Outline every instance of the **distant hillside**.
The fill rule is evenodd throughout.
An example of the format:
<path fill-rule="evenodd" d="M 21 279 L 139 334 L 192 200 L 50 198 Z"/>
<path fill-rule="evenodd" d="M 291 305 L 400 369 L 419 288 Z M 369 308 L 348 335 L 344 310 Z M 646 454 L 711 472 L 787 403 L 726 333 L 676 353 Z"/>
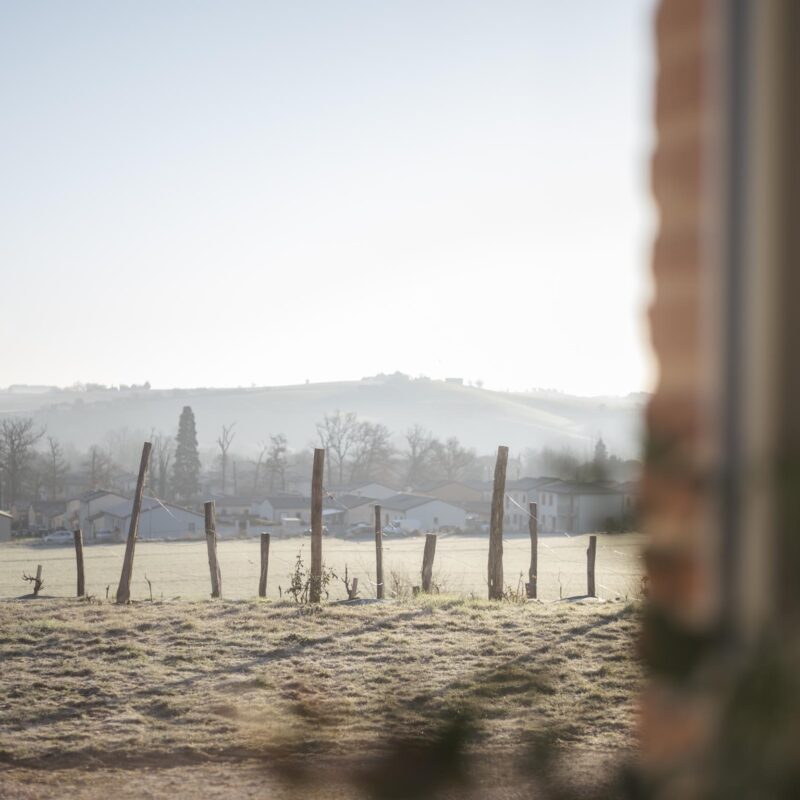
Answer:
<path fill-rule="evenodd" d="M 315 437 L 315 423 L 331 410 L 354 411 L 362 418 L 386 424 L 401 444 L 402 432 L 417 422 L 440 437 L 455 436 L 481 453 L 491 453 L 498 444 L 508 444 L 514 452 L 529 447 L 568 445 L 587 454 L 597 436 L 602 435 L 612 453 L 629 458 L 638 455 L 644 394 L 622 398 L 581 398 L 549 392 L 503 393 L 441 381 L 391 376 L 357 381 L 262 388 L 98 391 L 0 392 L 0 416 L 15 414 L 33 416 L 52 435 L 81 449 L 102 441 L 107 432 L 120 429 L 174 433 L 182 406 L 190 405 L 196 413 L 200 448 L 212 448 L 223 423 L 236 422 L 236 451 L 245 454 L 271 433 L 284 432 L 292 449 L 305 448 Z"/>

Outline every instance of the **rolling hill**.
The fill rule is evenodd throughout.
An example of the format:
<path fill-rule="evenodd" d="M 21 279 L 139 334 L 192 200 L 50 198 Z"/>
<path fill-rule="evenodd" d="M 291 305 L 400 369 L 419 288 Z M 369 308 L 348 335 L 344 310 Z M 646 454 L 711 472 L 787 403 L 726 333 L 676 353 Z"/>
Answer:
<path fill-rule="evenodd" d="M 245 454 L 271 433 L 285 433 L 291 449 L 305 448 L 315 439 L 315 423 L 333 410 L 354 411 L 361 418 L 386 424 L 400 443 L 403 431 L 418 422 L 439 437 L 457 436 L 464 444 L 490 454 L 498 444 L 507 444 L 514 450 L 567 445 L 587 455 L 599 435 L 605 439 L 610 451 L 624 457 L 638 456 L 642 415 L 646 396 L 641 394 L 622 398 L 582 398 L 552 392 L 506 393 L 463 385 L 459 383 L 393 375 L 343 382 L 257 388 L 151 390 L 27 391 L 22 387 L 0 392 L 0 416 L 17 415 L 31 416 L 52 435 L 81 449 L 102 441 L 106 433 L 124 428 L 134 431 L 174 433 L 182 406 L 191 405 L 196 415 L 200 448 L 212 448 L 222 425 L 236 422 L 236 450 Z"/>

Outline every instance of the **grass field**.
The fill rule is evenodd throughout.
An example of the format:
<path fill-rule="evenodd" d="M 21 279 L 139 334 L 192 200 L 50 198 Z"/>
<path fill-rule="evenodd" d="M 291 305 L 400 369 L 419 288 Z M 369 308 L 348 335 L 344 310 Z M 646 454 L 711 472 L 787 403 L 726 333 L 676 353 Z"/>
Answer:
<path fill-rule="evenodd" d="M 210 595 L 210 582 L 205 542 L 141 542 L 137 542 L 132 597 L 137 600 L 150 597 L 146 577 L 151 580 L 154 598 L 199 599 Z M 46 546 L 39 544 L 8 543 L 0 545 L 0 597 L 15 597 L 28 593 L 30 585 L 22 581 L 22 572 L 35 573 L 37 563 L 43 565 L 44 595 L 73 596 L 76 584 L 73 546 Z M 439 536 L 434 565 L 434 582 L 442 593 L 486 596 L 487 537 Z M 539 547 L 539 598 L 552 600 L 586 593 L 586 560 L 587 536 L 541 536 Z M 641 572 L 639 556 L 644 538 L 639 534 L 598 535 L 597 570 L 598 594 L 606 598 L 632 598 L 638 595 Z M 223 596 L 232 599 L 249 599 L 257 594 L 259 566 L 259 543 L 257 539 L 220 541 L 218 550 L 223 582 Z M 360 597 L 375 597 L 375 558 L 373 541 L 350 541 L 326 537 L 322 552 L 326 564 L 342 575 L 346 564 L 350 575 L 359 577 Z M 395 588 L 419 584 L 424 537 L 384 541 L 384 571 L 388 594 Z M 85 548 L 87 593 L 105 599 L 107 586 L 113 598 L 120 576 L 124 545 L 93 545 Z M 311 549 L 308 538 L 272 540 L 267 597 L 279 599 L 279 585 L 285 590 L 299 550 L 307 563 Z M 515 591 L 520 583 L 520 573 L 527 575 L 530 557 L 530 543 L 527 535 L 511 535 L 504 542 L 504 582 Z M 331 600 L 346 597 L 342 583 L 331 584 Z"/>
<path fill-rule="evenodd" d="M 69 599 L 7 600 L 0 602 L 0 798 L 90 800 L 102 798 L 280 798 L 555 797 L 547 791 L 567 779 L 571 789 L 558 797 L 613 797 L 604 781 L 610 767 L 629 752 L 641 671 L 632 651 L 639 613 L 627 603 L 498 603 L 432 595 L 403 602 L 330 603 L 316 608 L 275 601 L 138 602 L 125 606 Z"/>

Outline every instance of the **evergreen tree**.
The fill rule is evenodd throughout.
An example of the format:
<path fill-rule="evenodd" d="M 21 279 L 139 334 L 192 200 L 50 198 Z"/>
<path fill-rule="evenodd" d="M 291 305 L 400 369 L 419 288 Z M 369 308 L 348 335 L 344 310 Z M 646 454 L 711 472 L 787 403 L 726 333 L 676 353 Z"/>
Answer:
<path fill-rule="evenodd" d="M 609 466 L 609 458 L 607 448 L 601 436 L 596 443 L 593 462 L 593 480 L 602 480 L 608 478 Z"/>
<path fill-rule="evenodd" d="M 198 496 L 200 489 L 199 483 L 200 463 L 194 413 L 190 407 L 186 405 L 181 412 L 177 436 L 173 467 L 173 493 L 177 500 L 184 502 L 190 502 Z"/>
<path fill-rule="evenodd" d="M 608 450 L 601 436 L 598 440 L 595 447 L 594 462 L 598 467 L 605 467 L 608 462 Z"/>

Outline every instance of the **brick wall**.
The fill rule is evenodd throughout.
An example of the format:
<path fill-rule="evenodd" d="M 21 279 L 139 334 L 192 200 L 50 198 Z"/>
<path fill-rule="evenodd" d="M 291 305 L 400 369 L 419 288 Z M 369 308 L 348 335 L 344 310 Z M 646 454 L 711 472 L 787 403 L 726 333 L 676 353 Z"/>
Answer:
<path fill-rule="evenodd" d="M 716 220 L 718 110 L 715 75 L 717 53 L 718 5 L 710 0 L 661 0 L 656 15 L 657 78 L 655 105 L 657 143 L 651 166 L 652 189 L 661 218 L 652 254 L 655 293 L 649 316 L 652 342 L 659 364 L 659 383 L 647 411 L 647 458 L 642 490 L 643 521 L 651 540 L 646 558 L 650 609 L 643 632 L 643 649 L 656 674 L 642 698 L 641 749 L 644 766 L 651 775 L 666 774 L 701 748 L 711 734 L 709 709 L 702 695 L 688 691 L 682 679 L 696 653 L 711 636 L 718 604 L 712 482 L 716 451 L 716 393 L 719 382 L 716 331 L 719 284 L 713 267 Z M 688 788 L 672 785 L 666 796 L 679 796 Z"/>

